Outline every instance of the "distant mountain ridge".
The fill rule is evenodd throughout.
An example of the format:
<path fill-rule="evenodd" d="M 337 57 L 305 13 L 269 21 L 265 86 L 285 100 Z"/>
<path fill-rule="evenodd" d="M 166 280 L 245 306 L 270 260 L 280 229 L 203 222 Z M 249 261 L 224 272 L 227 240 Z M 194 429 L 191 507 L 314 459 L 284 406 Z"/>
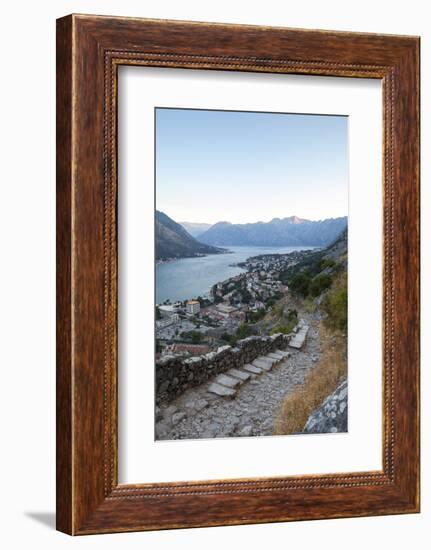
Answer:
<path fill-rule="evenodd" d="M 190 235 L 196 238 L 201 234 L 208 230 L 208 229 L 213 225 L 208 223 L 188 222 L 178 222 Z"/>
<path fill-rule="evenodd" d="M 156 210 L 155 219 L 155 248 L 156 260 L 198 256 L 203 255 L 224 253 L 222 249 L 199 242 L 186 231 L 181 225 L 177 223 L 164 213 Z"/>
<path fill-rule="evenodd" d="M 347 226 L 347 217 L 332 218 L 316 221 L 307 220 L 294 216 L 283 218 L 275 218 L 269 222 L 261 222 L 242 224 L 234 224 L 224 221 L 216 223 L 203 233 L 198 236 L 200 242 L 214 246 L 298 246 L 302 245 L 311 246 L 326 246 L 335 240 Z"/>

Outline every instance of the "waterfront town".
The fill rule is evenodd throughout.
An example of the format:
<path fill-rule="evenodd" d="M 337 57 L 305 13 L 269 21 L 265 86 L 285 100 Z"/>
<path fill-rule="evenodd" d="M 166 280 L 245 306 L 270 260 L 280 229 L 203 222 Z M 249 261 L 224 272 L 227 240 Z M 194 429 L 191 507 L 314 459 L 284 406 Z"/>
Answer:
<path fill-rule="evenodd" d="M 258 330 L 258 322 L 270 312 L 276 301 L 283 297 L 288 290 L 287 284 L 283 280 L 283 276 L 290 268 L 311 254 L 311 249 L 283 254 L 273 254 L 250 257 L 244 262 L 237 265 L 245 270 L 237 275 L 214 285 L 206 295 L 172 303 L 168 300 L 161 304 L 156 304 L 156 358 L 159 359 L 165 355 L 183 357 L 202 355 L 223 345 L 235 343 L 236 339 L 245 337 Z"/>

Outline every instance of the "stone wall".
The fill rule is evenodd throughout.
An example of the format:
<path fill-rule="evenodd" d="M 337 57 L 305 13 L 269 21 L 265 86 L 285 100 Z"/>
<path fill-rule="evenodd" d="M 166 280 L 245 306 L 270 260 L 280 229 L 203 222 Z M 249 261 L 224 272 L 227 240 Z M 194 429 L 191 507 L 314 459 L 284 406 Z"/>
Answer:
<path fill-rule="evenodd" d="M 199 356 L 186 359 L 172 356 L 165 356 L 156 362 L 156 403 L 170 401 L 189 388 L 202 384 L 215 376 L 232 368 L 238 368 L 250 362 L 259 357 L 277 349 L 286 349 L 291 335 L 275 334 L 270 336 L 251 336 L 237 342 L 235 348 L 228 345 L 219 348 L 215 351 Z"/>

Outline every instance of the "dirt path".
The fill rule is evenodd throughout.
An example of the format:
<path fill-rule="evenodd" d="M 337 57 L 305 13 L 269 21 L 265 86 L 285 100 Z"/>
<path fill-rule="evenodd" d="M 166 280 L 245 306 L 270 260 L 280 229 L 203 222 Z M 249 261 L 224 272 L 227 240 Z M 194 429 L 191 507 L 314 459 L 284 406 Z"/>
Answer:
<path fill-rule="evenodd" d="M 218 397 L 207 392 L 208 384 L 188 390 L 168 405 L 162 406 L 156 413 L 156 439 L 194 439 L 235 436 L 261 436 L 272 435 L 274 422 L 286 393 L 296 386 L 303 383 L 305 375 L 320 359 L 320 342 L 318 330 L 318 323 L 307 316 L 302 316 L 310 327 L 305 344 L 300 351 L 289 348 L 291 355 L 288 359 L 273 367 L 271 371 L 263 373 L 243 384 L 233 399 Z"/>

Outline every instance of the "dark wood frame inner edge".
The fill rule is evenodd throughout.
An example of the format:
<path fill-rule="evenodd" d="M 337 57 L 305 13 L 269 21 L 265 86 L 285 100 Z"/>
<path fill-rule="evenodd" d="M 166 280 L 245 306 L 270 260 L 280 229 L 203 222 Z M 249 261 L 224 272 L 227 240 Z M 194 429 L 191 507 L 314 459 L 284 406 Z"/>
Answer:
<path fill-rule="evenodd" d="M 407 74 L 406 61 L 414 64 L 415 74 L 410 76 L 409 86 L 416 104 L 409 107 L 412 115 L 408 132 L 415 140 L 410 164 L 415 163 L 417 171 L 412 175 L 412 210 L 418 216 L 419 207 L 418 188 L 418 70 L 419 39 L 403 37 L 386 37 L 403 50 L 398 64 L 335 62 L 322 60 L 274 59 L 256 56 L 212 55 L 179 53 L 101 46 L 100 36 L 111 27 L 120 24 L 117 18 L 93 18 L 89 16 L 69 16 L 58 21 L 58 73 L 66 78 L 58 83 L 57 181 L 58 195 L 58 335 L 57 496 L 58 500 L 57 523 L 59 529 L 74 534 L 115 531 L 225 524 L 356 515 L 366 515 L 359 507 L 355 510 L 351 505 L 342 508 L 343 492 L 380 489 L 382 498 L 391 495 L 391 504 L 378 504 L 366 514 L 412 512 L 419 510 L 418 369 L 419 345 L 417 335 L 419 312 L 417 297 L 419 288 L 418 269 L 418 217 L 412 221 L 412 212 L 405 215 L 413 232 L 409 242 L 413 244 L 413 266 L 408 278 L 416 283 L 413 292 L 412 315 L 418 323 L 412 329 L 416 354 L 413 358 L 411 373 L 398 371 L 413 389 L 411 405 L 413 416 L 407 430 L 415 445 L 409 454 L 408 479 L 400 491 L 404 473 L 400 469 L 401 456 L 398 449 L 397 415 L 405 421 L 405 412 L 401 411 L 396 398 L 395 330 L 396 302 L 396 270 L 402 250 L 397 242 L 399 227 L 395 218 L 398 200 L 395 180 L 402 168 L 396 147 L 397 134 L 402 126 L 398 117 L 400 77 Z M 117 259 L 116 207 L 117 187 L 117 70 L 119 65 L 130 65 L 357 77 L 382 79 L 384 111 L 384 307 L 383 316 L 384 388 L 383 471 L 289 477 L 130 485 L 119 485 L 117 475 L 118 458 L 117 441 Z M 84 498 L 83 484 L 73 474 L 77 467 L 83 480 L 87 474 L 82 469 L 83 449 L 77 445 L 73 430 L 81 430 L 84 420 L 77 416 L 80 406 L 76 391 L 82 391 L 81 374 L 73 360 L 74 303 L 79 289 L 74 283 L 74 267 L 79 260 L 75 246 L 78 236 L 76 225 L 80 203 L 74 190 L 79 183 L 76 145 L 77 109 L 77 34 L 84 31 L 103 64 L 103 198 L 103 223 L 101 243 L 103 247 L 103 421 L 98 432 L 104 437 L 99 454 L 101 463 L 87 479 L 98 487 L 103 473 L 103 486 Z M 321 491 L 328 492 L 327 498 L 337 498 L 340 505 L 336 510 L 324 506 L 319 510 L 304 508 L 292 502 L 288 511 L 282 509 L 278 515 L 273 508 L 263 517 L 253 513 L 228 518 L 221 515 L 192 519 L 186 511 L 173 513 L 172 506 L 181 507 L 192 498 L 222 498 L 226 495 L 239 499 L 249 494 L 274 493 L 282 506 L 292 492 L 304 497 Z M 195 23 L 150 21 L 165 32 L 173 25 L 183 26 L 187 32 L 197 28 Z M 158 503 L 159 511 L 153 518 L 144 502 Z M 312 35 L 318 32 L 284 29 L 284 33 Z M 129 509 L 141 501 L 141 520 Z M 144 30 L 150 22 L 134 19 L 132 24 Z M 235 27 L 236 32 L 247 31 L 247 27 Z M 379 35 L 368 35 L 371 44 Z M 345 40 L 354 35 L 340 33 Z M 203 25 L 206 33 L 214 28 Z M 99 327 L 94 336 L 101 337 Z"/>

